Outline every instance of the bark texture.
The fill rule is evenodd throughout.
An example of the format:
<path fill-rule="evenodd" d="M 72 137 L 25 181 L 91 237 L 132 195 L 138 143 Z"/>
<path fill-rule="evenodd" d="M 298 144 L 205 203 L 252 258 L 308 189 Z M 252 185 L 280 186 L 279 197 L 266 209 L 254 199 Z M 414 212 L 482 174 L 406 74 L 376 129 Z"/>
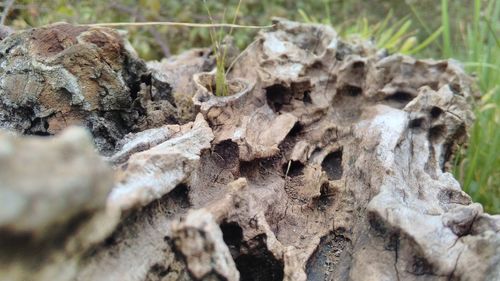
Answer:
<path fill-rule="evenodd" d="M 253 43 L 241 54 L 228 75 L 229 96 L 217 97 L 211 90 L 215 88 L 215 71 L 210 71 L 214 61 L 206 50 L 192 50 L 166 61 L 149 63 L 134 82 L 122 78 L 124 89 L 139 85 L 136 94 L 125 92 L 124 111 L 138 108 L 137 113 L 109 148 L 100 150 L 114 169 L 114 183 L 107 182 L 110 194 L 96 205 L 105 210 L 100 218 L 103 225 L 95 239 L 70 252 L 48 246 L 43 251 L 63 253 L 73 261 L 69 270 L 56 272 L 52 268 L 61 268 L 70 262 L 60 259 L 40 259 L 32 269 L 23 257 L 1 258 L 1 280 L 25 280 L 11 272 L 30 272 L 33 280 L 369 280 L 498 280 L 500 276 L 500 217 L 484 214 L 481 205 L 473 202 L 449 172 L 450 161 L 458 145 L 464 143 L 473 118 L 469 107 L 473 94 L 472 81 L 454 61 L 420 60 L 375 49 L 369 42 L 341 40 L 332 28 L 323 25 L 301 24 L 279 19 L 273 29 L 261 32 Z M 27 93 L 2 82 L 2 126 L 30 133 L 33 116 L 12 116 L 11 106 L 21 102 L 14 97 Z M 28 229 L 29 238 L 15 232 L 0 236 L 0 241 L 41 241 L 49 245 L 51 235 L 33 240 L 32 234 L 44 230 L 35 225 Z M 68 237 L 80 237 L 63 226 L 83 226 L 62 219 L 57 228 Z M 1 220 L 0 229 L 17 229 L 24 225 Z M 0 51 L 6 49 L 17 33 L 0 42 Z M 21 182 L 17 175 L 0 173 L 0 178 Z M 53 106 L 66 101 L 53 90 Z M 32 62 L 36 53 L 21 53 L 24 60 Z M 51 155 L 64 148 L 55 147 L 43 152 Z M 32 96 L 33 104 L 43 104 L 39 96 Z M 106 109 L 97 107 L 93 112 L 100 116 Z M 96 190 L 97 183 L 89 183 L 87 191 Z M 97 169 L 95 160 L 88 159 L 87 164 Z M 17 47 L 23 50 L 30 44 L 24 41 Z M 76 180 L 81 174 L 69 166 Z M 119 96 L 108 92 L 106 101 Z M 115 31 L 94 28 L 95 33 Z M 8 81 L 10 73 L 5 73 L 0 80 Z M 41 30 L 56 30 L 61 26 L 51 26 Z M 91 130 L 96 139 L 102 132 Z M 58 176 L 47 173 L 47 180 Z M 65 202 L 63 197 L 51 200 Z M 30 242 L 25 251 L 33 249 Z M 97 84 L 104 78 L 94 78 Z"/>
<path fill-rule="evenodd" d="M 178 110 L 171 86 L 159 79 L 148 70 L 145 63 L 139 59 L 129 43 L 115 30 L 104 28 L 93 28 L 59 23 L 50 26 L 17 32 L 2 41 L 0 51 L 0 127 L 17 131 L 25 134 L 44 135 L 52 135 L 71 125 L 79 125 L 87 127 L 93 134 L 95 144 L 101 153 L 108 155 L 113 153 L 117 142 L 122 139 L 125 134 L 163 125 L 189 121 L 177 117 L 186 114 Z"/>

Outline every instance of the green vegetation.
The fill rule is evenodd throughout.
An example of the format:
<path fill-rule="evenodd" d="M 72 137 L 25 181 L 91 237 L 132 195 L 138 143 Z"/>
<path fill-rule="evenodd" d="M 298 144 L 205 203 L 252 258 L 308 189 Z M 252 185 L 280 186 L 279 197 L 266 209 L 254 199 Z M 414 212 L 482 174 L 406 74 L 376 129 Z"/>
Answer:
<path fill-rule="evenodd" d="M 232 36 L 233 27 L 229 31 L 226 35 L 224 28 L 221 27 L 217 33 L 214 27 L 210 29 L 210 36 L 212 43 L 213 52 L 216 57 L 215 94 L 217 96 L 225 96 L 229 95 L 229 91 L 228 86 L 226 80 L 226 57 L 229 46 L 224 46 L 223 41 L 225 36 Z M 233 19 L 232 24 L 235 24 L 242 1 L 243 0 L 239 0 Z M 212 17 L 211 13 L 206 1 L 204 0 L 204 4 L 210 19 L 211 23 L 215 23 Z"/>
<path fill-rule="evenodd" d="M 414 54 L 424 49 L 437 39 L 443 29 L 439 28 L 421 43 L 419 45 L 416 35 L 418 30 L 410 30 L 413 24 L 412 20 L 407 15 L 395 22 L 391 21 L 394 16 L 393 10 L 390 10 L 385 18 L 381 21 L 376 23 L 370 24 L 365 17 L 348 26 L 341 25 L 336 27 L 342 37 L 347 38 L 355 36 L 367 40 L 373 40 L 378 48 L 383 48 L 392 53 Z M 313 17 L 308 16 L 303 10 L 299 10 L 299 12 L 305 22 L 320 22 L 331 25 L 330 17 L 323 21 L 320 21 Z"/>
<path fill-rule="evenodd" d="M 475 76 L 482 95 L 475 106 L 476 121 L 470 132 L 470 137 L 468 147 L 463 149 L 458 157 L 454 173 L 463 185 L 464 190 L 471 195 L 473 199 L 482 203 L 487 211 L 494 213 L 500 212 L 500 86 L 500 42 L 498 36 L 500 29 L 500 2 L 493 0 L 488 1 L 474 0 L 473 19 L 462 25 L 463 30 L 459 33 L 460 37 L 455 39 L 450 36 L 452 32 L 450 25 L 451 20 L 446 13 L 443 13 L 442 22 L 444 29 L 443 44 L 442 57 L 452 57 L 462 61 L 467 71 Z M 447 0 L 442 0 L 443 7 L 449 4 Z"/>
<path fill-rule="evenodd" d="M 343 37 L 357 36 L 374 40 L 378 47 L 383 47 L 392 52 L 401 52 L 419 57 L 452 58 L 462 61 L 466 70 L 475 77 L 482 95 L 475 105 L 476 122 L 470 132 L 470 143 L 458 153 L 454 173 L 474 200 L 481 202 L 489 212 L 500 213 L 500 45 L 500 0 L 453 1 L 445 0 L 410 0 L 348 1 L 338 0 L 306 1 L 272 0 L 266 1 L 252 0 L 234 1 L 224 0 L 220 1 L 208 0 L 203 3 L 198 0 L 175 1 L 163 0 L 125 0 L 106 2 L 94 0 L 55 0 L 47 3 L 31 0 L 17 0 L 5 24 L 20 28 L 38 26 L 57 21 L 80 23 L 153 21 L 203 22 L 225 22 L 225 15 L 234 15 L 233 22 L 238 15 L 238 23 L 246 25 L 268 25 L 272 16 L 284 17 L 296 20 L 332 24 Z M 184 28 L 160 26 L 155 28 L 133 27 L 128 28 L 131 42 L 144 59 L 157 59 L 188 48 L 212 45 L 218 52 L 216 82 L 216 95 L 226 95 L 224 74 L 225 52 L 219 51 L 224 34 L 230 34 L 232 30 L 195 28 Z M 249 44 L 256 31 L 239 30 L 233 34 L 236 45 L 241 48 Z"/>

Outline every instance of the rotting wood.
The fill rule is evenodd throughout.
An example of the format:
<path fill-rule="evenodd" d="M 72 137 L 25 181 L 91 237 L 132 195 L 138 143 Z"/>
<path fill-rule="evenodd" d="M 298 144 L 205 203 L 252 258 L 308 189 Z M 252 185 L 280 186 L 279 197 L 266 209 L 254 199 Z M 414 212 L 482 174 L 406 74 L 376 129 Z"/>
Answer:
<path fill-rule="evenodd" d="M 500 217 L 484 214 L 481 205 L 473 202 L 449 172 L 451 159 L 458 145 L 464 143 L 473 118 L 469 105 L 473 95 L 472 81 L 454 61 L 421 60 L 377 50 L 368 42 L 344 42 L 331 27 L 278 20 L 272 29 L 263 31 L 232 67 L 227 79 L 232 96 L 216 97 L 207 85 L 212 79 L 213 59 L 202 50 L 194 50 L 160 63 L 148 63 L 144 80 L 136 97 L 126 96 L 127 102 L 141 105 L 136 117 L 125 131 L 130 134 L 107 151 L 116 174 L 114 188 L 105 205 L 109 217 L 101 217 L 108 225 L 119 224 L 110 236 L 80 244 L 77 251 L 70 251 L 73 232 L 62 232 L 64 247 L 53 248 L 51 236 L 44 238 L 48 256 L 57 258 L 33 260 L 21 254 L 7 261 L 3 250 L 1 278 L 8 280 L 53 280 L 55 275 L 61 280 L 237 280 L 283 280 L 495 280 L 500 278 Z M 21 50 L 27 43 L 15 35 L 0 43 L 0 50 L 7 63 L 2 65 L 2 110 L 7 110 L 24 99 L 14 99 L 18 90 L 8 83 L 9 52 L 6 47 L 15 39 Z M 171 115 L 187 123 L 165 125 L 166 119 L 153 118 L 163 109 L 147 111 L 143 105 L 156 102 L 155 97 L 176 106 L 183 100 L 184 109 Z M 28 251 L 39 244 L 26 243 L 24 234 L 1 221 L 0 229 L 9 233 L 10 240 L 24 245 Z M 3 114 L 2 127 L 26 130 L 23 124 L 34 120 L 23 115 L 15 119 Z M 75 229 L 86 226 L 80 220 L 72 224 Z M 98 138 L 101 131 L 93 130 L 94 137 Z M 15 177 L 9 187 L 16 189 Z M 175 72 L 176 62 L 183 71 Z M 0 160 L 7 158 L 1 151 Z"/>

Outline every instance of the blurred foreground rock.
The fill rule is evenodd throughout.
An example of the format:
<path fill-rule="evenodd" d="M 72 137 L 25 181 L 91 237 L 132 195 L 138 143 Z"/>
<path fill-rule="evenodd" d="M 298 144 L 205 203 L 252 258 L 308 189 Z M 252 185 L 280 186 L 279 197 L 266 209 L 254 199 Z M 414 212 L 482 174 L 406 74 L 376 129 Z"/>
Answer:
<path fill-rule="evenodd" d="M 113 177 L 111 169 L 94 150 L 91 137 L 86 130 L 79 128 L 68 128 L 55 138 L 27 137 L 17 136 L 10 132 L 0 131 L 0 259 L 2 264 L 0 272 L 0 280 L 70 280 L 77 270 L 78 259 L 90 246 L 103 240 L 112 232 L 119 220 L 119 213 L 112 214 L 106 211 L 106 199 L 113 185 Z"/>
<path fill-rule="evenodd" d="M 331 27 L 278 20 L 273 29 L 262 31 L 234 65 L 228 76 L 229 97 L 214 96 L 215 79 L 209 52 L 194 50 L 162 62 L 150 62 L 135 75 L 136 95 L 125 90 L 124 112 L 135 118 L 111 143 L 109 150 L 97 145 L 115 171 L 113 188 L 105 200 L 109 185 L 107 169 L 97 158 L 81 163 L 89 168 L 83 170 L 68 163 L 64 157 L 59 161 L 44 161 L 45 169 L 57 170 L 59 164 L 68 169 L 68 174 L 60 175 L 42 169 L 40 174 L 31 171 L 28 164 L 0 174 L 14 183 L 1 190 L 13 199 L 6 199 L 0 240 L 3 244 L 0 263 L 0 280 L 374 280 L 500 280 L 500 217 L 485 214 L 480 204 L 474 203 L 449 172 L 450 163 L 458 146 L 464 143 L 473 118 L 469 107 L 473 94 L 472 81 L 455 62 L 416 59 L 375 49 L 370 42 L 344 42 Z M 18 88 L 2 86 L 3 125 L 25 133 L 34 133 L 27 124 L 37 118 L 8 115 L 25 99 L 13 99 L 28 93 Z M 67 154 L 65 147 L 27 147 L 20 151 L 13 150 L 11 159 L 25 163 L 24 154 L 54 159 Z M 71 218 L 99 209 L 101 223 L 99 228 L 86 227 L 87 232 L 76 231 Z M 56 138 L 15 140 L 21 142 L 54 142 L 73 134 L 71 130 Z M 15 203 L 33 197 L 31 190 L 38 190 L 40 203 L 24 205 Z M 60 212 L 36 213 L 33 207 L 47 203 Z M 29 259 L 24 255 L 32 249 L 31 243 L 43 243 Z M 107 92 L 102 101 L 113 100 L 121 95 Z M 31 62 L 35 53 L 21 53 L 20 58 Z M 50 111 L 61 102 L 57 96 L 52 104 L 43 104 Z M 41 96 L 32 96 L 30 105 L 41 105 Z M 0 47 L 18 37 L 15 33 L 0 43 Z M 89 238 L 72 248 L 69 241 Z M 88 144 L 74 150 L 89 154 Z M 41 30 L 61 35 L 54 26 Z M 108 80 L 96 76 L 90 80 L 98 84 Z M 97 140 L 103 134 L 87 126 Z M 48 86 L 44 83 L 51 97 L 59 92 Z M 29 44 L 20 40 L 18 47 L 23 51 Z M 0 162 L 6 150 L 3 144 L 0 148 Z M 62 178 L 68 189 L 58 186 Z M 98 116 L 107 110 L 95 109 Z M 52 190 L 62 195 L 53 197 Z"/>

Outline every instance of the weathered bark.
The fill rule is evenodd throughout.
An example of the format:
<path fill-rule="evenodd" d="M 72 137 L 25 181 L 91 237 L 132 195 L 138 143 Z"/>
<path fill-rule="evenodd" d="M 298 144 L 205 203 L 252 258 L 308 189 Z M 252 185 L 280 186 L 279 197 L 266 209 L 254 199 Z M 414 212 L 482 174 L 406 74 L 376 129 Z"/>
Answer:
<path fill-rule="evenodd" d="M 209 89 L 214 89 L 214 72 L 200 72 L 214 63 L 203 52 L 193 51 L 161 63 L 149 63 L 146 73 L 161 86 L 143 84 L 141 109 L 129 128 L 130 133 L 109 150 L 115 153 L 106 160 L 115 167 L 115 183 L 105 204 L 107 228 L 120 221 L 119 225 L 107 239 L 84 244 L 75 252 L 69 252 L 72 268 L 58 275 L 60 280 L 497 280 L 500 276 L 500 217 L 484 214 L 480 204 L 474 203 L 449 172 L 449 163 L 457 146 L 464 142 L 473 117 L 470 108 L 472 81 L 455 62 L 423 60 L 377 50 L 368 42 L 344 42 L 328 26 L 303 24 L 280 20 L 273 29 L 259 34 L 255 42 L 239 58 L 228 77 L 230 96 L 217 98 Z M 177 120 L 193 121 L 183 125 L 160 125 L 161 121 L 145 122 L 156 116 L 143 105 L 155 101 L 152 96 L 163 97 L 177 106 Z M 29 271 L 34 280 L 52 280 L 54 275 L 42 275 L 44 268 L 60 268 L 68 262 L 60 260 L 40 260 Z M 13 272 L 15 264 L 27 265 L 21 258 L 5 263 L 5 254 L 0 261 L 4 272 Z M 15 128 L 20 120 L 5 117 L 4 122 Z M 13 96 L 4 96 L 2 111 L 7 109 Z M 130 96 L 124 108 L 134 108 Z M 12 227 L 1 222 L 0 230 Z M 13 233 L 20 244 L 23 236 Z M 175 67 L 184 63 L 178 73 Z M 193 103 L 185 102 L 192 95 Z"/>
<path fill-rule="evenodd" d="M 1 41 L 0 55 L 0 126 L 26 134 L 51 135 L 70 125 L 84 125 L 92 132 L 97 147 L 101 153 L 108 155 L 113 153 L 116 144 L 125 134 L 163 125 L 189 121 L 182 118 L 186 113 L 178 111 L 184 110 L 183 101 L 177 106 L 172 87 L 151 74 L 143 61 L 139 59 L 130 45 L 117 31 L 105 28 L 93 28 L 60 23 L 45 27 L 18 32 Z"/>

